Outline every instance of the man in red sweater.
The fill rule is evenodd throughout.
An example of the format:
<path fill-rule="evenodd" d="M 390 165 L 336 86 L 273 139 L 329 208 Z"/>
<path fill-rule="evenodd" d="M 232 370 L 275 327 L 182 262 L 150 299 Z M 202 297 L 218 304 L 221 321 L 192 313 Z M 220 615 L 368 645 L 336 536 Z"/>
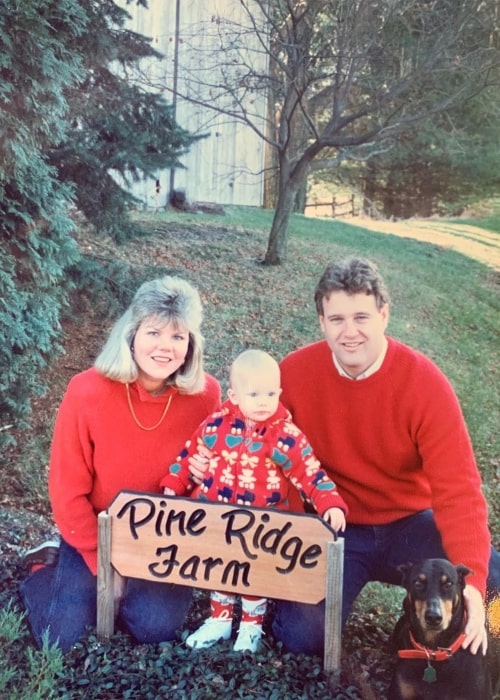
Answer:
<path fill-rule="evenodd" d="M 350 511 L 345 536 L 343 619 L 344 623 L 356 597 L 367 582 L 375 580 L 400 585 L 399 565 L 429 557 L 446 557 L 455 564 L 462 563 L 473 569 L 466 586 L 468 616 L 464 646 L 475 652 L 486 649 L 484 601 L 488 582 L 488 599 L 500 595 L 500 554 L 491 548 L 487 520 L 487 507 L 465 422 L 454 389 L 440 370 L 424 355 L 385 335 L 389 317 L 389 297 L 382 278 L 373 263 L 355 257 L 329 264 L 315 290 L 315 302 L 325 339 L 291 353 L 281 362 L 283 403 L 291 411 L 294 422 L 303 430 L 327 473 L 333 477 Z M 324 604 L 314 606 L 278 601 L 273 632 L 290 652 L 321 653 L 324 636 Z"/>

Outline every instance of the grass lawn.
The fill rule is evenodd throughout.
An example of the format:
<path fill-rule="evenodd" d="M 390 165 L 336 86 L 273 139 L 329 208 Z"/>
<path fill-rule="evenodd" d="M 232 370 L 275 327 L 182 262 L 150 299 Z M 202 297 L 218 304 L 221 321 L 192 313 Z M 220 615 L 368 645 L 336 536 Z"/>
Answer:
<path fill-rule="evenodd" d="M 486 207 L 483 211 L 479 212 L 477 217 L 471 218 L 464 217 L 456 222 L 467 224 L 488 230 L 493 232 L 500 233 L 500 199 L 494 199 L 489 201 Z"/>
<path fill-rule="evenodd" d="M 120 636 L 109 646 L 98 646 L 91 637 L 61 662 L 50 653 L 34 652 L 25 625 L 16 622 L 16 587 L 22 575 L 18 551 L 45 531 L 35 516 L 50 526 L 44 471 L 53 418 L 68 377 L 88 366 L 97 352 L 118 305 L 124 306 L 142 280 L 167 273 L 180 274 L 195 284 L 203 296 L 206 367 L 227 387 L 227 368 L 232 358 L 247 346 L 262 347 L 279 359 L 291 350 L 321 337 L 312 297 L 316 281 L 329 259 L 354 253 L 376 261 L 391 290 L 392 309 L 389 333 L 428 354 L 446 372 L 459 395 L 472 438 L 491 511 L 491 528 L 496 545 L 500 547 L 499 374 L 499 275 L 486 266 L 452 251 L 429 244 L 367 230 L 345 223 L 293 215 L 286 263 L 279 267 L 267 267 L 258 263 L 265 253 L 272 212 L 235 206 L 220 216 L 168 212 L 133 215 L 149 233 L 119 247 L 104 239 L 95 240 L 80 231 L 79 240 L 90 268 L 88 283 L 89 293 L 106 283 L 113 297 L 101 295 L 90 312 L 65 324 L 65 357 L 56 360 L 49 374 L 51 394 L 36 404 L 35 427 L 28 435 L 21 435 L 19 449 L 2 456 L 4 509 L 0 514 L 0 534 L 18 546 L 5 548 L 0 597 L 4 612 L 0 616 L 0 636 L 4 641 L 5 660 L 0 663 L 0 696 L 10 700 L 44 698 L 170 698 L 177 700 L 212 697 L 298 699 L 363 698 L 363 684 L 376 689 L 376 697 L 383 699 L 389 671 L 386 643 L 399 608 L 401 591 L 373 585 L 361 596 L 344 639 L 346 668 L 341 687 L 332 693 L 321 669 L 321 660 L 284 655 L 266 640 L 263 651 L 253 659 L 236 658 L 227 643 L 193 658 L 182 644 L 134 646 Z M 16 667 L 16 682 L 8 673 Z M 6 609 L 10 599 L 15 609 Z"/>

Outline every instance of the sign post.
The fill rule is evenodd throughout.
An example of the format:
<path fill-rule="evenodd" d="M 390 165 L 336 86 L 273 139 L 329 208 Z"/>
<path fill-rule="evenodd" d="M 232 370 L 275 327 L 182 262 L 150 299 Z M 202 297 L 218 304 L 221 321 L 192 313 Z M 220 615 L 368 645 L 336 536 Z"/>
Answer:
<path fill-rule="evenodd" d="M 220 504 L 140 492 L 122 491 L 115 498 L 106 512 L 99 515 L 99 541 L 97 634 L 105 640 L 112 634 L 114 623 L 113 571 L 123 576 L 227 592 L 296 601 L 314 604 L 325 599 L 325 670 L 329 671 L 340 667 L 340 616 L 342 581 L 343 540 L 336 540 L 334 531 L 319 517 L 276 510 L 244 507 L 237 504 Z"/>

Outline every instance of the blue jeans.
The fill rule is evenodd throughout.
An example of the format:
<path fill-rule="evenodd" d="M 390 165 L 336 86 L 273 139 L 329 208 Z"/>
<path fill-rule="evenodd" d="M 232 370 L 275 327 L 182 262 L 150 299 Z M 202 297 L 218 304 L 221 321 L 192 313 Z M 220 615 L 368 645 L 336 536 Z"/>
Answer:
<path fill-rule="evenodd" d="M 342 606 L 342 626 L 346 621 L 354 601 L 367 582 L 372 581 L 401 585 L 401 573 L 397 570 L 400 565 L 426 558 L 445 557 L 440 536 L 435 524 L 432 511 L 426 510 L 386 525 L 374 526 L 348 525 L 345 532 L 343 593 Z M 314 605 L 299 603 L 291 601 L 277 601 L 273 629 L 275 637 L 282 642 L 285 649 L 290 652 L 322 655 L 324 643 L 324 620 L 325 612 L 324 601 Z M 492 548 L 487 591 L 499 593 L 500 587 L 500 554 Z"/>
<path fill-rule="evenodd" d="M 85 634 L 87 626 L 96 626 L 97 578 L 89 570 L 80 554 L 66 542 L 61 541 L 59 557 L 56 565 L 43 568 L 32 573 L 21 583 L 20 592 L 26 608 L 31 629 L 38 645 L 42 645 L 42 635 L 47 631 L 50 644 L 57 643 L 64 653 Z M 117 623 L 119 627 L 130 634 L 140 643 L 153 643 L 172 640 L 183 624 L 192 599 L 192 588 L 129 578 L 126 582 L 125 592 L 120 605 Z"/>

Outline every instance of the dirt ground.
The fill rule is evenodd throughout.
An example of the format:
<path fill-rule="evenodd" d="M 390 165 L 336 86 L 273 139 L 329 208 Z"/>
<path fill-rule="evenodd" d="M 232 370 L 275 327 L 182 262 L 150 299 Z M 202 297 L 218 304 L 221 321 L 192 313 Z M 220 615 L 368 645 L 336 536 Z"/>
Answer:
<path fill-rule="evenodd" d="M 359 216 L 343 219 L 344 222 L 371 230 L 426 242 L 459 252 L 487 265 L 495 270 L 500 272 L 500 234 L 481 229 L 473 226 L 434 219 L 413 219 L 393 222 L 372 219 L 368 217 Z"/>

